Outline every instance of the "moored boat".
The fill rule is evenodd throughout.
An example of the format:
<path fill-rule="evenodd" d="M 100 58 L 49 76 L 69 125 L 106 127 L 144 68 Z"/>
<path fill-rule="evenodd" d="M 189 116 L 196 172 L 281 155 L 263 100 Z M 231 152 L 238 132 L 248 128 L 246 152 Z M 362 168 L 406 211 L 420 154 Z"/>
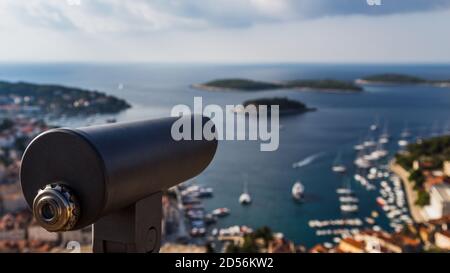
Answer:
<path fill-rule="evenodd" d="M 296 182 L 295 182 L 292 188 L 292 195 L 295 200 L 299 201 L 303 199 L 304 192 L 304 188 L 303 184 L 299 181 L 298 181 Z"/>

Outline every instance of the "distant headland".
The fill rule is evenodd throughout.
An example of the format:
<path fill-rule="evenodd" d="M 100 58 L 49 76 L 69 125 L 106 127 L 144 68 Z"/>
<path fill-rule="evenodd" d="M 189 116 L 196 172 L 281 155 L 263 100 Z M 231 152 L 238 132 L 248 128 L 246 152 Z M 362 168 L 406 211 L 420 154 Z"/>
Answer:
<path fill-rule="evenodd" d="M 298 114 L 316 110 L 316 108 L 311 108 L 307 107 L 304 103 L 295 100 L 291 100 L 285 97 L 276 97 L 272 98 L 267 98 L 253 99 L 243 102 L 243 106 L 246 107 L 250 105 L 256 106 L 257 111 L 261 105 L 268 105 L 268 111 L 270 111 L 271 105 L 279 105 L 279 112 L 281 115 L 294 114 Z"/>
<path fill-rule="evenodd" d="M 220 79 L 211 81 L 201 84 L 193 84 L 192 87 L 198 89 L 213 91 L 259 91 L 281 89 L 295 89 L 319 91 L 327 91 L 331 92 L 335 91 L 340 92 L 359 92 L 363 90 L 361 87 L 353 83 L 331 79 L 305 80 L 295 80 L 283 82 L 267 82 L 236 78 L 234 79 Z"/>
<path fill-rule="evenodd" d="M 360 85 L 369 84 L 393 84 L 397 85 L 406 84 L 420 84 L 431 85 L 439 87 L 450 87 L 450 80 L 429 80 L 419 77 L 410 75 L 391 73 L 386 73 L 384 74 L 379 74 L 367 76 L 356 80 L 355 83 Z"/>
<path fill-rule="evenodd" d="M 130 107 L 130 106 L 125 100 L 96 91 L 85 90 L 78 88 L 46 84 L 37 84 L 22 82 L 13 83 L 11 82 L 0 81 L 0 110 L 27 112 L 38 112 L 50 115 L 61 115 L 70 116 L 100 114 L 112 114 L 117 113 Z"/>

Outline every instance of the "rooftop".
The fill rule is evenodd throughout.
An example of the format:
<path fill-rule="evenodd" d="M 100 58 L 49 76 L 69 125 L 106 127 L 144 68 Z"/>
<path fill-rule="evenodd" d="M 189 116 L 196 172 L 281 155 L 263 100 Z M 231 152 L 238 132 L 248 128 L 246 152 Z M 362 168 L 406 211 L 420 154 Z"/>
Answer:
<path fill-rule="evenodd" d="M 431 188 L 433 189 L 437 192 L 444 202 L 450 202 L 450 185 L 446 184 L 438 184 L 436 185 L 435 185 Z"/>

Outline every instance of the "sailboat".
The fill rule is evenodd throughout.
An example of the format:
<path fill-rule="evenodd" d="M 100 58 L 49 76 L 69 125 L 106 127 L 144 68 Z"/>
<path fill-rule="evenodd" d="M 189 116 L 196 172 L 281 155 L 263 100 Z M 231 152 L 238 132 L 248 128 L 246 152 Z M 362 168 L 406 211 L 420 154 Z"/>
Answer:
<path fill-rule="evenodd" d="M 364 144 L 361 138 L 360 140 L 357 144 L 353 146 L 354 150 L 359 151 L 364 149 Z"/>
<path fill-rule="evenodd" d="M 335 172 L 340 173 L 344 173 L 346 171 L 346 167 L 342 162 L 341 157 L 341 153 L 339 152 L 333 164 L 332 169 Z"/>
<path fill-rule="evenodd" d="M 402 139 L 398 141 L 398 145 L 401 147 L 404 147 L 408 145 L 409 144 L 408 140 Z"/>
<path fill-rule="evenodd" d="M 405 126 L 401 134 L 402 139 L 403 138 L 406 138 L 410 136 L 411 134 L 408 128 L 408 124 L 406 123 L 405 122 Z"/>
<path fill-rule="evenodd" d="M 371 131 L 370 129 L 369 131 L 366 139 L 363 143 L 364 147 L 372 147 L 376 145 L 376 143 L 373 138 Z"/>
<path fill-rule="evenodd" d="M 367 147 L 372 147 L 376 145 L 375 140 L 374 142 L 372 138 L 370 138 L 365 141 L 364 142 L 364 146 Z"/>
<path fill-rule="evenodd" d="M 357 144 L 353 146 L 355 147 L 353 148 L 357 151 L 361 151 L 360 150 L 364 149 L 364 145 L 362 144 Z"/>
<path fill-rule="evenodd" d="M 353 195 L 353 191 L 351 190 L 350 181 L 347 179 L 345 179 L 342 187 L 337 189 L 336 192 L 341 195 Z"/>
<path fill-rule="evenodd" d="M 410 137 L 410 135 L 411 135 L 407 125 L 407 123 L 405 123 L 405 127 L 402 132 L 401 134 L 401 138 L 398 142 L 398 144 L 400 147 L 404 147 L 408 145 L 409 143 L 408 139 L 406 139 Z"/>
<path fill-rule="evenodd" d="M 389 140 L 390 136 L 388 132 L 388 127 L 386 122 L 384 126 L 383 132 L 380 136 L 379 139 L 379 143 L 385 144 L 389 142 Z"/>
<path fill-rule="evenodd" d="M 346 203 L 345 204 L 341 204 L 340 207 L 341 211 L 343 212 L 350 213 L 357 212 L 358 210 L 358 205 L 354 204 Z"/>
<path fill-rule="evenodd" d="M 339 201 L 342 203 L 358 203 L 359 201 L 359 199 L 358 198 L 353 196 L 348 195 L 344 196 L 346 195 L 339 197 Z"/>
<path fill-rule="evenodd" d="M 372 157 L 376 160 L 386 157 L 388 155 L 388 151 L 387 150 L 383 148 L 383 144 L 380 141 L 377 145 L 377 148 L 371 153 Z"/>
<path fill-rule="evenodd" d="M 439 123 L 436 121 L 434 121 L 431 128 L 430 135 L 432 137 L 440 136 L 439 135 Z"/>
<path fill-rule="evenodd" d="M 239 198 L 239 202 L 243 205 L 247 205 L 251 203 L 252 200 L 250 194 L 248 192 L 248 188 L 247 181 L 245 181 L 244 184 L 244 190 L 242 194 L 241 194 Z"/>
<path fill-rule="evenodd" d="M 370 161 L 365 158 L 366 155 L 365 154 L 364 150 L 360 150 L 358 154 L 356 159 L 355 159 L 354 163 L 358 168 L 365 169 L 369 168 L 371 165 Z"/>
<path fill-rule="evenodd" d="M 292 195 L 295 200 L 300 201 L 303 199 L 304 190 L 304 186 L 303 185 L 300 181 L 296 181 L 298 182 L 295 182 L 292 188 Z"/>
<path fill-rule="evenodd" d="M 351 189 L 350 180 L 345 178 L 344 182 L 344 186 L 341 188 L 337 189 L 337 193 L 341 195 L 340 196 L 339 199 L 341 203 L 340 205 L 340 209 L 342 212 L 349 213 L 357 212 L 358 210 L 358 204 L 359 200 L 355 197 L 353 192 Z"/>
<path fill-rule="evenodd" d="M 378 117 L 376 117 L 375 122 L 370 126 L 370 130 L 372 131 L 376 131 L 378 129 L 379 125 Z"/>
<path fill-rule="evenodd" d="M 447 136 L 445 135 L 450 135 L 450 122 L 447 122 L 444 126 L 442 131 L 442 135 Z"/>

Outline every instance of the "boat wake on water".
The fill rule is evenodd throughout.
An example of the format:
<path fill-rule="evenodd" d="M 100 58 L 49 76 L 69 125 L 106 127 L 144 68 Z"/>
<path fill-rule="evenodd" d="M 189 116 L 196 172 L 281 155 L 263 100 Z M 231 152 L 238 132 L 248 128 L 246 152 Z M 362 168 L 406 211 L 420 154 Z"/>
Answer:
<path fill-rule="evenodd" d="M 325 152 L 321 152 L 312 155 L 305 158 L 300 161 L 293 163 L 292 166 L 294 168 L 300 168 L 308 165 L 315 161 L 317 159 L 325 155 Z"/>

